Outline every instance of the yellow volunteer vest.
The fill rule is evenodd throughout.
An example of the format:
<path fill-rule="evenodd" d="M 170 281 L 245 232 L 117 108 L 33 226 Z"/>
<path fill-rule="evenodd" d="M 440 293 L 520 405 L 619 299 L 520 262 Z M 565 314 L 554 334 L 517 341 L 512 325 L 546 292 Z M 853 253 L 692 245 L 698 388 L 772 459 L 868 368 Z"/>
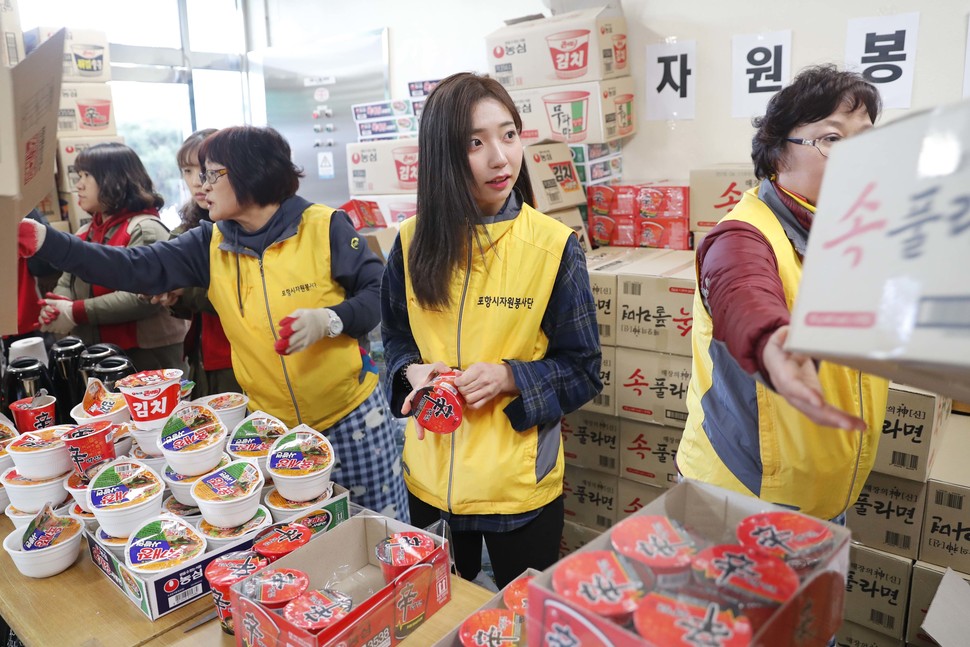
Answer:
<path fill-rule="evenodd" d="M 336 305 L 345 299 L 344 289 L 331 277 L 329 228 L 332 208 L 314 204 L 305 210 L 296 235 L 273 244 L 264 251 L 262 259 L 219 249 L 224 237 L 214 225 L 210 249 L 210 282 L 208 294 L 231 344 L 233 368 L 236 378 L 250 398 L 249 410 L 261 410 L 277 417 L 291 427 L 304 423 L 321 431 L 327 429 L 363 402 L 375 388 L 378 377 L 369 372 L 359 383 L 362 361 L 357 341 L 346 335 L 322 339 L 301 352 L 284 357 L 275 352 L 274 343 L 278 338 L 279 321 L 298 308 L 318 308 Z"/>
<path fill-rule="evenodd" d="M 731 470 L 717 453 L 705 431 L 705 396 L 716 396 L 717 385 L 713 385 L 714 368 L 710 348 L 713 335 L 712 321 L 697 290 L 694 300 L 694 321 L 692 334 L 693 366 L 687 401 L 689 416 L 677 457 L 678 466 L 685 476 L 707 482 L 770 502 L 795 507 L 808 514 L 825 519 L 835 518 L 857 499 L 872 467 L 885 414 L 888 389 L 888 381 L 836 364 L 821 362 L 819 378 L 827 401 L 837 407 L 858 414 L 862 400 L 862 412 L 869 429 L 862 433 L 818 426 L 761 383 L 756 383 L 757 425 L 762 469 L 759 493 L 752 492 Z M 724 220 L 742 221 L 756 227 L 766 238 L 774 251 L 789 310 L 793 308 L 802 274 L 802 261 L 773 212 L 758 197 L 758 188 L 746 191 L 741 201 Z"/>
<path fill-rule="evenodd" d="M 457 271 L 451 280 L 451 307 L 443 312 L 421 308 L 414 295 L 408 265 L 408 250 L 414 234 L 414 218 L 402 223 L 400 237 L 404 259 L 410 329 L 425 363 L 439 361 L 463 369 L 477 362 L 500 363 L 505 359 L 531 361 L 543 358 L 549 341 L 539 327 L 554 285 L 570 229 L 524 204 L 516 219 L 485 225 L 493 245 L 482 255 L 473 241 L 470 264 Z M 561 442 L 551 471 L 537 476 L 538 428 L 515 432 L 503 411 L 514 396 L 501 396 L 480 410 L 465 409 L 462 425 L 452 434 L 427 433 L 421 442 L 415 437 L 413 419 L 408 421 L 404 451 L 405 479 L 409 490 L 427 504 L 458 514 L 514 514 L 534 510 L 552 501 L 562 493 L 563 457 Z"/>

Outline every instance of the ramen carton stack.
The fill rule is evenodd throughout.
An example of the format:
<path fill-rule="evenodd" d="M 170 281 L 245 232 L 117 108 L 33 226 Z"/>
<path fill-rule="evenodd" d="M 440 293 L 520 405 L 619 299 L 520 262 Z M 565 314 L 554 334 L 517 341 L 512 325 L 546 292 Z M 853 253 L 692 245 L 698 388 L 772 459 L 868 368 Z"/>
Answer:
<path fill-rule="evenodd" d="M 109 48 L 105 33 L 100 31 L 67 29 L 64 46 L 60 103 L 57 125 L 57 187 L 62 215 L 70 224 L 71 231 L 76 231 L 90 220 L 90 215 L 79 208 L 75 188 L 78 177 L 73 165 L 79 152 L 94 145 L 109 142 L 124 142 L 117 134 L 114 105 L 110 86 L 106 82 L 110 80 Z M 41 26 L 24 33 L 25 48 L 29 53 L 40 43 L 48 39 L 58 28 Z"/>

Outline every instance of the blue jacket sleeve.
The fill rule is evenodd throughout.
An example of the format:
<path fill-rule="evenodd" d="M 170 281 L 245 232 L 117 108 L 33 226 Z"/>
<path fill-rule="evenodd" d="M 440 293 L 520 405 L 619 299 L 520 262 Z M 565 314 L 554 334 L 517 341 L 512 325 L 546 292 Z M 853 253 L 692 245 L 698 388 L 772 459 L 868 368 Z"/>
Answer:
<path fill-rule="evenodd" d="M 563 415 L 577 409 L 601 391 L 600 369 L 602 357 L 595 317 L 595 305 L 590 285 L 585 256 L 576 236 L 569 236 L 547 309 L 540 324 L 549 341 L 544 358 L 536 361 L 504 360 L 512 369 L 514 380 L 521 393 L 504 410 L 513 428 L 522 431 L 558 420 Z"/>
<path fill-rule="evenodd" d="M 381 332 L 384 348 L 384 356 L 386 368 L 385 391 L 393 415 L 401 418 L 401 408 L 409 392 L 408 385 L 398 377 L 399 371 L 408 363 L 421 361 L 421 355 L 411 332 L 407 308 L 403 254 L 399 235 L 391 249 L 385 269 L 381 289 Z"/>
<path fill-rule="evenodd" d="M 333 213 L 330 226 L 331 256 L 331 274 L 334 280 L 344 288 L 346 298 L 342 303 L 326 306 L 334 311 L 343 323 L 343 333 L 355 338 L 364 337 L 380 323 L 380 288 L 383 263 L 369 248 L 361 236 L 354 228 L 345 212 L 337 210 Z"/>
<path fill-rule="evenodd" d="M 174 289 L 188 287 L 209 287 L 209 244 L 212 224 L 204 221 L 200 226 L 176 238 L 147 245 L 125 248 L 86 242 L 75 236 L 47 227 L 45 239 L 36 256 L 61 270 L 76 275 L 89 284 L 101 285 L 111 289 L 142 294 L 160 294 Z"/>

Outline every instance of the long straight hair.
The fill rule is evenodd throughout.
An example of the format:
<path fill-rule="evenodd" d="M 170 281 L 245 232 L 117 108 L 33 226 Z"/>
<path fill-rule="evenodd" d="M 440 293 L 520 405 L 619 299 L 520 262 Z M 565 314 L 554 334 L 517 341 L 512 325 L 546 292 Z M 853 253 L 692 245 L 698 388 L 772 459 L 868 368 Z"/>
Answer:
<path fill-rule="evenodd" d="M 510 112 L 517 132 L 522 130 L 521 118 L 508 92 L 494 79 L 471 73 L 459 73 L 442 80 L 429 96 L 422 113 L 419 134 L 417 212 L 414 237 L 408 254 L 412 288 L 419 303 L 424 307 L 441 308 L 451 305 L 449 287 L 452 276 L 464 263 L 473 238 L 481 245 L 476 227 L 480 220 L 480 210 L 473 196 L 475 183 L 468 158 L 468 147 L 473 126 L 472 113 L 475 106 L 484 99 L 495 99 Z M 523 164 L 514 186 L 525 202 L 535 203 L 527 170 Z"/>
<path fill-rule="evenodd" d="M 198 160 L 198 152 L 204 140 L 210 135 L 218 131 L 213 128 L 197 130 L 186 138 L 177 153 L 177 162 L 180 170 L 197 162 L 201 169 L 201 164 Z M 184 230 L 189 230 L 197 226 L 200 221 L 208 219 L 208 210 L 199 206 L 192 195 L 179 211 Z"/>

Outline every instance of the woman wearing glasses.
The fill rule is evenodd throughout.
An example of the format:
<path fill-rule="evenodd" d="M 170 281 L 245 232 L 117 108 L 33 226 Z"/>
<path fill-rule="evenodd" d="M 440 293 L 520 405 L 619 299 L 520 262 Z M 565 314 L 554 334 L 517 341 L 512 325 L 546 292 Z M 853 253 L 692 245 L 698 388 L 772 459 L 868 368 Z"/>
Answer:
<path fill-rule="evenodd" d="M 20 254 L 37 256 L 101 284 L 140 293 L 161 294 L 182 287 L 205 287 L 232 346 L 232 364 L 238 381 L 250 398 L 249 409 L 269 412 L 291 427 L 304 423 L 329 435 L 339 461 L 332 474 L 333 480 L 351 489 L 356 503 L 407 520 L 407 505 L 400 464 L 376 368 L 356 341 L 377 325 L 380 315 L 379 291 L 383 265 L 356 233 L 346 214 L 296 196 L 302 172 L 292 164 L 289 144 L 272 128 L 236 127 L 221 130 L 206 139 L 198 151 L 211 223 L 207 222 L 167 242 L 126 250 L 96 247 L 48 229 L 21 221 Z"/>
<path fill-rule="evenodd" d="M 760 186 L 745 193 L 738 206 L 710 232 L 696 253 L 699 289 L 695 298 L 693 333 L 693 370 L 688 396 L 689 417 L 676 460 L 683 475 L 791 507 L 824 519 L 839 518 L 856 499 L 871 468 L 885 410 L 887 382 L 825 361 L 818 366 L 810 359 L 784 351 L 791 309 L 797 294 L 807 238 L 814 218 L 836 217 L 814 211 L 829 151 L 837 142 L 870 129 L 881 110 L 878 91 L 858 75 L 822 66 L 806 69 L 770 101 L 765 115 L 755 120 L 752 156 Z"/>
<path fill-rule="evenodd" d="M 182 366 L 183 342 L 188 326 L 187 322 L 172 317 L 165 308 L 149 303 L 130 290 L 121 290 L 107 282 L 88 279 L 65 272 L 52 293 L 48 293 L 40 314 L 41 331 L 62 335 L 70 333 L 78 336 L 87 344 L 112 343 L 120 347 L 139 371 Z M 77 237 L 81 240 L 108 246 L 131 248 L 169 239 L 170 234 L 159 218 L 158 210 L 163 204 L 163 198 L 155 192 L 152 181 L 137 154 L 129 147 L 119 143 L 105 143 L 90 147 L 76 156 L 75 169 L 79 176 L 76 186 L 78 203 L 81 209 L 92 214 L 92 221 L 78 230 Z"/>

